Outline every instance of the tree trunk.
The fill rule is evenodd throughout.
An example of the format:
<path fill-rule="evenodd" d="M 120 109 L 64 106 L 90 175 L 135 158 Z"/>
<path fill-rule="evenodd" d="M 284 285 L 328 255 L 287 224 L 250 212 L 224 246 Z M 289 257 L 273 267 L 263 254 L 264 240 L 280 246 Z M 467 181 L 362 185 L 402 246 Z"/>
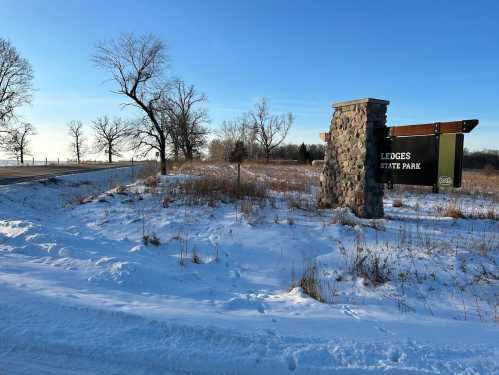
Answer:
<path fill-rule="evenodd" d="M 185 150 L 185 159 L 189 161 L 192 161 L 193 159 L 193 151 L 191 147 L 187 146 Z"/>
<path fill-rule="evenodd" d="M 179 160 L 179 149 L 177 144 L 174 144 L 174 150 L 173 148 L 174 156 L 174 160 L 177 161 Z"/>
<path fill-rule="evenodd" d="M 111 163 L 112 163 L 112 152 L 113 151 L 109 150 L 108 155 L 108 162 Z"/>
<path fill-rule="evenodd" d="M 237 189 L 239 193 L 240 191 L 240 164 L 242 163 L 238 162 L 237 167 Z"/>
<path fill-rule="evenodd" d="M 160 152 L 160 174 L 162 175 L 166 175 L 167 173 L 166 157 L 166 153 L 164 148 L 162 148 Z"/>
<path fill-rule="evenodd" d="M 24 162 L 24 156 L 22 148 L 20 151 L 20 162 L 23 166 Z"/>

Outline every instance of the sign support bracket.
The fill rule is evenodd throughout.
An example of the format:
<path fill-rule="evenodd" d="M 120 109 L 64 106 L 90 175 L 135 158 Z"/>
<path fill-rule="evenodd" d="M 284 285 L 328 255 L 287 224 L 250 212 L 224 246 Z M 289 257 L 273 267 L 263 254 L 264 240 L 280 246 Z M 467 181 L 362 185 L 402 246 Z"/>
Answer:
<path fill-rule="evenodd" d="M 435 135 L 435 156 L 438 160 L 439 155 L 440 131 L 440 124 L 441 123 L 437 122 L 433 124 L 433 132 Z M 432 191 L 437 194 L 439 193 L 438 172 L 438 164 L 437 162 L 434 181 Z"/>

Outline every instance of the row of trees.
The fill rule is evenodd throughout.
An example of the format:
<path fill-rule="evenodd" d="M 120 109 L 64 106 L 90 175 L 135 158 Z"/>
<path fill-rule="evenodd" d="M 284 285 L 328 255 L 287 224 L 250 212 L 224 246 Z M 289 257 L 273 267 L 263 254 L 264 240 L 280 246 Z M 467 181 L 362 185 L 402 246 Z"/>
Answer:
<path fill-rule="evenodd" d="M 190 160 L 199 155 L 202 147 L 206 145 L 208 131 L 205 125 L 208 121 L 207 111 L 202 107 L 207 100 L 206 96 L 198 92 L 194 85 L 189 85 L 179 79 L 167 79 L 167 68 L 168 58 L 165 44 L 150 34 L 139 36 L 124 34 L 117 39 L 99 44 L 93 57 L 94 64 L 108 72 L 115 84 L 115 93 L 124 96 L 127 100 L 124 105 L 137 107 L 142 115 L 133 121 L 109 120 L 106 116 L 93 122 L 95 137 L 95 152 L 105 151 L 110 162 L 113 156 L 118 156 L 125 146 L 139 155 L 146 155 L 155 150 L 161 159 L 161 173 L 166 174 L 166 159 L 169 155 L 175 159 L 181 157 Z M 0 149 L 17 157 L 23 162 L 24 156 L 28 152 L 29 137 L 35 134 L 35 129 L 31 124 L 20 120 L 16 112 L 19 107 L 31 102 L 33 90 L 33 70 L 28 61 L 20 56 L 16 49 L 7 41 L 0 38 Z M 76 158 L 79 162 L 86 150 L 82 122 L 74 121 L 69 124 L 69 132 L 72 138 L 71 147 Z"/>
<path fill-rule="evenodd" d="M 126 104 L 138 108 L 143 114 L 142 120 L 137 121 L 130 132 L 134 141 L 133 148 L 142 151 L 143 155 L 155 150 L 161 159 L 161 174 L 166 174 L 166 161 L 169 150 L 176 161 L 181 155 L 187 160 L 191 160 L 198 155 L 207 142 L 208 131 L 205 125 L 208 121 L 208 115 L 203 106 L 207 99 L 205 95 L 198 93 L 193 85 L 186 85 L 182 80 L 167 80 L 166 74 L 168 58 L 165 43 L 149 34 L 137 37 L 132 34 L 123 34 L 119 38 L 99 45 L 93 59 L 95 64 L 109 73 L 116 87 L 115 92 L 128 100 Z M 263 97 L 253 109 L 236 120 L 224 122 L 218 138 L 210 144 L 210 151 L 221 153 L 221 159 L 228 160 L 237 141 L 242 142 L 249 158 L 257 158 L 261 152 L 268 161 L 273 152 L 283 143 L 293 123 L 292 113 L 278 115 L 271 113 L 268 101 Z"/>
<path fill-rule="evenodd" d="M 495 150 L 469 151 L 465 149 L 463 159 L 463 167 L 470 169 L 480 169 L 484 168 L 493 169 L 499 169 L 499 151 Z"/>
<path fill-rule="evenodd" d="M 138 108 L 143 114 L 142 118 L 134 122 L 132 132 L 133 148 L 145 155 L 152 151 L 156 151 L 160 158 L 161 174 L 166 174 L 166 161 L 170 150 L 174 159 L 178 159 L 181 154 L 188 160 L 192 160 L 200 151 L 201 147 L 206 144 L 208 131 L 205 125 L 208 121 L 207 111 L 202 107 L 207 100 L 206 96 L 198 92 L 194 86 L 185 84 L 181 79 L 168 79 L 166 74 L 168 58 L 165 44 L 149 33 L 138 37 L 132 34 L 122 34 L 119 38 L 99 44 L 93 59 L 95 64 L 109 73 L 115 85 L 115 93 L 126 98 L 126 105 Z"/>
<path fill-rule="evenodd" d="M 276 114 L 272 113 L 267 98 L 261 98 L 255 105 L 253 109 L 234 120 L 224 121 L 216 136 L 208 145 L 208 155 L 209 159 L 231 161 L 234 150 L 243 148 L 246 159 L 254 160 L 261 159 L 278 159 L 297 160 L 303 162 L 308 162 L 318 159 L 323 159 L 326 145 L 305 145 L 283 144 L 293 123 L 293 117 L 291 113 Z"/>
<path fill-rule="evenodd" d="M 272 160 L 297 160 L 298 162 L 307 163 L 316 160 L 323 160 L 326 147 L 324 144 L 313 144 L 307 145 L 303 144 L 283 144 L 273 149 L 270 156 Z M 208 158 L 212 160 L 218 160 L 231 161 L 231 146 L 233 151 L 236 147 L 237 141 L 232 147 L 230 142 L 225 142 L 219 138 L 215 138 L 208 144 Z M 243 143 L 246 159 L 257 160 L 265 158 L 265 152 L 258 144 L 254 145 L 253 152 L 253 156 L 249 158 L 248 145 Z"/>
<path fill-rule="evenodd" d="M 230 160 L 230 155 L 237 142 L 242 142 L 248 159 L 258 159 L 262 157 L 268 161 L 273 153 L 285 140 L 293 122 L 293 116 L 291 113 L 283 114 L 273 114 L 270 110 L 269 104 L 267 98 L 261 98 L 255 105 L 253 109 L 234 120 L 228 121 L 224 121 L 218 132 L 217 137 L 210 142 L 208 151 L 210 158 L 220 160 Z"/>
<path fill-rule="evenodd" d="M 68 125 L 69 134 L 71 138 L 70 151 L 79 164 L 84 156 L 90 153 L 96 153 L 105 152 L 108 157 L 108 161 L 112 162 L 112 156 L 121 156 L 121 152 L 127 150 L 127 140 L 130 135 L 128 126 L 124 121 L 118 118 L 111 121 L 106 117 L 102 117 L 93 122 L 94 136 L 95 141 L 93 147 L 88 146 L 88 141 L 83 129 L 83 123 L 80 121 L 71 121 Z M 25 156 L 31 155 L 30 149 L 31 137 L 36 134 L 36 128 L 30 123 L 21 121 L 10 125 L 4 128 L 2 137 L 1 148 L 3 152 L 16 159 L 23 165 Z"/>
<path fill-rule="evenodd" d="M 108 162 L 112 164 L 114 156 L 118 157 L 122 156 L 122 151 L 129 151 L 128 142 L 132 129 L 127 122 L 119 118 L 111 120 L 106 116 L 95 119 L 92 124 L 94 135 L 94 144 L 92 152 L 83 128 L 83 123 L 80 121 L 71 121 L 68 125 L 68 133 L 71 138 L 70 151 L 79 164 L 84 156 L 91 152 L 99 153 L 104 152 L 107 156 Z"/>
<path fill-rule="evenodd" d="M 207 98 L 194 87 L 181 80 L 168 78 L 168 57 L 166 45 L 151 34 L 140 35 L 123 34 L 116 39 L 100 43 L 96 48 L 92 61 L 108 73 L 114 85 L 114 93 L 127 99 L 123 105 L 137 108 L 141 116 L 128 122 L 120 119 L 109 120 L 106 116 L 93 121 L 94 144 L 92 152 L 105 152 L 109 161 L 126 150 L 133 150 L 139 157 L 154 152 L 160 157 L 162 175 L 166 173 L 166 158 L 191 160 L 199 156 L 202 149 L 207 143 L 208 130 L 206 126 L 209 120 L 205 105 Z M 215 158 L 228 160 L 237 141 L 242 143 L 250 159 L 264 158 L 268 161 L 271 156 L 291 158 L 290 146 L 282 147 L 293 122 L 293 114 L 275 114 L 271 112 L 267 99 L 263 98 L 256 103 L 254 108 L 237 119 L 224 122 L 215 140 L 211 142 L 209 149 L 210 155 Z M 16 114 L 17 108 L 31 101 L 33 90 L 33 70 L 28 61 L 20 56 L 14 47 L 7 41 L 0 39 L 0 147 L 23 162 L 29 146 L 29 137 L 37 132 L 31 123 L 21 121 Z M 72 141 L 71 151 L 79 163 L 89 150 L 81 121 L 72 121 L 68 126 Z"/>

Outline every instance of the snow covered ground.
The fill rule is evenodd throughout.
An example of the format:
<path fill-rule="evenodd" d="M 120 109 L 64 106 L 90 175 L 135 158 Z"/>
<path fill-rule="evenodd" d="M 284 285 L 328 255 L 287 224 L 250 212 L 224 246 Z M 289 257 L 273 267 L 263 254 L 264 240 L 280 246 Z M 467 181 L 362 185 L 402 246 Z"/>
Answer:
<path fill-rule="evenodd" d="M 499 330 L 497 325 L 499 292 L 499 225 L 496 220 L 443 218 L 438 209 L 453 199 L 446 195 L 405 194 L 402 207 L 392 207 L 395 196 L 385 197 L 386 220 L 360 220 L 341 210 L 305 210 L 290 206 L 289 195 L 275 193 L 271 202 L 231 203 L 188 205 L 177 197 L 167 198 L 172 185 L 191 177 L 184 175 L 168 176 L 155 188 L 132 182 L 135 176 L 129 167 L 0 187 L 0 374 L 321 374 L 337 373 L 354 374 L 499 374 Z M 309 297 L 298 285 L 305 270 L 314 269 L 325 304 Z M 497 202 L 471 197 L 459 200 L 465 210 L 498 210 Z M 385 281 L 368 280 L 375 261 Z M 143 245 L 143 235 L 159 239 L 160 245 Z"/>

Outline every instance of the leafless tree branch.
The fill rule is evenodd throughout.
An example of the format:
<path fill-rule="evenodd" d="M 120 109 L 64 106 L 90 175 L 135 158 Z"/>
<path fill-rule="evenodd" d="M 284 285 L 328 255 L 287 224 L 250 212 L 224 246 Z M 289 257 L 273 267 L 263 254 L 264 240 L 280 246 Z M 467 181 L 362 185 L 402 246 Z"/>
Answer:
<path fill-rule="evenodd" d="M 21 57 L 17 51 L 7 40 L 0 38 L 0 127 L 2 127 L 4 132 L 8 121 L 14 119 L 16 109 L 24 104 L 31 102 L 33 90 L 33 71 L 31 65 L 25 58 Z"/>
<path fill-rule="evenodd" d="M 76 158 L 78 164 L 80 164 L 82 157 L 86 154 L 88 150 L 86 144 L 87 139 L 84 135 L 83 130 L 83 123 L 80 121 L 72 121 L 68 123 L 68 133 L 71 139 L 70 149 L 72 153 Z"/>
<path fill-rule="evenodd" d="M 112 164 L 112 157 L 115 156 L 120 157 L 122 152 L 127 149 L 128 140 L 133 131 L 129 123 L 119 118 L 111 120 L 106 116 L 95 119 L 97 120 L 93 121 L 93 126 L 95 137 L 95 152 L 105 152 L 108 156 L 108 162 Z"/>
<path fill-rule="evenodd" d="M 130 104 L 142 110 L 148 118 L 147 122 L 150 126 L 147 131 L 155 133 L 153 138 L 157 143 L 157 148 L 160 154 L 161 166 L 161 173 L 166 175 L 166 155 L 167 137 L 161 124 L 159 115 L 161 103 L 168 90 L 168 85 L 164 77 L 167 62 L 166 47 L 164 43 L 150 34 L 146 34 L 139 36 L 132 34 L 123 34 L 116 39 L 98 45 L 93 59 L 94 63 L 105 70 L 109 71 L 117 86 L 115 93 L 125 96 L 130 100 Z M 136 132 L 144 129 L 142 120 Z"/>
<path fill-rule="evenodd" d="M 29 148 L 30 142 L 30 137 L 36 134 L 36 131 L 33 125 L 27 122 L 22 122 L 9 126 L 1 144 L 2 150 L 9 154 L 13 157 L 20 161 L 22 165 L 24 162 L 24 156 L 30 154 Z"/>

